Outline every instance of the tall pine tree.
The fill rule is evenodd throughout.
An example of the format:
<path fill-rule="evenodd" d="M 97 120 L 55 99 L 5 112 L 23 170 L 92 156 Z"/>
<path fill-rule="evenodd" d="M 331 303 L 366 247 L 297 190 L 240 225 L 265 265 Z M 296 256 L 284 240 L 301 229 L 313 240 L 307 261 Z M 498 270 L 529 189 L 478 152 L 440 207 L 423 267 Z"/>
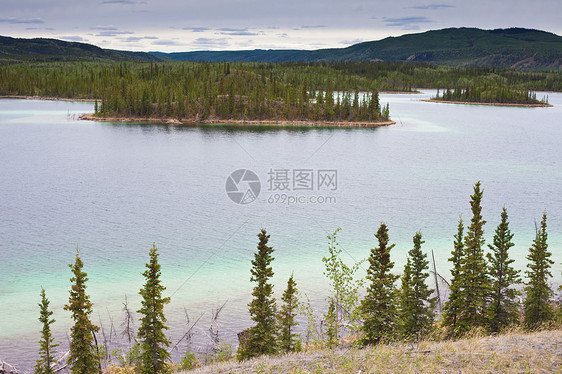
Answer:
<path fill-rule="evenodd" d="M 390 252 L 394 245 L 389 245 L 388 229 L 385 223 L 381 223 L 376 235 L 379 243 L 378 247 L 371 249 L 371 253 L 368 260 L 370 265 L 367 271 L 368 288 L 367 293 L 361 304 L 361 310 L 364 320 L 362 328 L 364 335 L 361 343 L 372 345 L 391 338 L 394 334 L 397 315 L 397 306 L 395 301 L 397 295 L 395 283 L 399 276 L 393 274 L 392 271 L 394 264 L 390 259 Z"/>
<path fill-rule="evenodd" d="M 167 371 L 167 366 L 166 361 L 169 357 L 169 353 L 166 349 L 170 344 L 165 335 L 164 331 L 168 328 L 165 324 L 167 321 L 164 314 L 164 305 L 170 302 L 170 297 L 162 297 L 162 293 L 166 288 L 160 283 L 161 267 L 158 261 L 157 248 L 154 243 L 149 252 L 149 261 L 146 265 L 146 270 L 143 272 L 146 282 L 144 286 L 138 293 L 142 296 L 141 309 L 137 311 L 142 315 L 138 335 L 141 354 L 137 370 L 142 374 L 159 374 Z"/>
<path fill-rule="evenodd" d="M 460 333 L 466 332 L 476 327 L 486 327 L 486 307 L 488 303 L 488 298 L 490 290 L 490 281 L 488 276 L 487 265 L 484 253 L 484 234 L 483 227 L 486 222 L 481 215 L 481 202 L 483 193 L 480 187 L 480 180 L 475 185 L 473 194 L 470 202 L 472 214 L 471 223 L 467 230 L 464 247 L 464 255 L 461 262 L 462 268 L 462 282 L 464 286 L 461 289 L 460 297 L 462 301 L 457 323 Z"/>
<path fill-rule="evenodd" d="M 270 235 L 269 236 L 264 228 L 258 235 L 259 241 L 252 265 L 250 281 L 257 283 L 252 292 L 254 298 L 249 304 L 249 311 L 252 319 L 256 324 L 248 329 L 246 340 L 240 350 L 238 357 L 242 360 L 262 355 L 277 354 L 276 300 L 273 297 L 273 286 L 270 281 L 274 274 L 270 263 L 275 259 L 272 256 L 273 248 L 267 245 Z"/>
<path fill-rule="evenodd" d="M 86 292 L 87 273 L 82 271 L 83 265 L 77 248 L 75 263 L 69 265 L 73 274 L 70 281 L 73 282 L 70 293 L 69 302 L 64 308 L 72 313 L 72 317 L 74 324 L 71 328 L 70 355 L 69 360 L 71 372 L 75 374 L 92 374 L 101 372 L 101 367 L 98 352 L 94 342 L 95 340 L 95 333 L 100 329 L 88 319 L 92 312 L 93 304 Z"/>
<path fill-rule="evenodd" d="M 450 292 L 448 299 L 445 304 L 443 310 L 443 325 L 447 328 L 449 336 L 454 337 L 459 335 L 458 322 L 462 302 L 461 293 L 463 285 L 462 266 L 464 255 L 464 245 L 463 241 L 464 229 L 464 224 L 462 218 L 459 218 L 457 233 L 454 237 L 454 247 L 451 256 L 448 260 L 452 262 Z"/>
<path fill-rule="evenodd" d="M 299 324 L 294 320 L 299 306 L 297 285 L 293 278 L 292 274 L 287 283 L 287 287 L 283 294 L 281 300 L 284 302 L 278 315 L 278 319 L 280 328 L 280 349 L 284 352 L 291 352 L 296 350 L 297 340 L 298 335 L 294 333 L 294 327 Z"/>
<path fill-rule="evenodd" d="M 402 282 L 400 292 L 400 308 L 398 318 L 398 325 L 400 334 L 404 339 L 411 340 L 419 340 L 423 334 L 430 329 L 434 319 L 435 299 L 430 297 L 433 292 L 427 285 L 426 282 L 429 276 L 429 263 L 427 260 L 427 254 L 422 253 L 421 246 L 424 243 L 421 232 L 417 232 L 413 238 L 414 248 L 409 251 L 407 261 L 402 278 Z"/>
<path fill-rule="evenodd" d="M 51 327 L 55 320 L 51 318 L 53 311 L 49 309 L 49 300 L 47 299 L 45 289 L 42 288 L 40 293 L 41 301 L 38 305 L 40 309 L 40 317 L 38 318 L 42 325 L 40 344 L 39 357 L 36 362 L 35 369 L 35 374 L 55 374 L 54 368 L 52 367 L 55 362 L 54 352 L 53 350 L 59 345 L 54 343 L 54 337 L 52 336 Z"/>
<path fill-rule="evenodd" d="M 545 211 L 542 218 L 541 223 L 527 257 L 529 261 L 526 273 L 528 280 L 525 287 L 526 298 L 524 302 L 524 322 L 526 327 L 530 329 L 534 328 L 545 322 L 551 321 L 554 316 L 554 312 L 550 302 L 553 292 L 547 281 L 552 277 L 550 270 L 551 266 L 554 262 L 550 258 L 551 254 L 548 250 L 547 236 L 547 216 Z"/>
<path fill-rule="evenodd" d="M 519 293 L 513 286 L 522 282 L 519 275 L 520 271 L 513 268 L 512 264 L 514 260 L 509 258 L 509 249 L 515 245 L 512 241 L 513 235 L 509 227 L 508 216 L 506 208 L 504 207 L 501 214 L 501 221 L 496 229 L 493 241 L 493 245 L 489 244 L 488 246 L 492 252 L 487 254 L 489 265 L 489 272 L 491 280 L 490 297 L 490 302 L 487 309 L 488 324 L 490 332 L 496 333 L 518 320 L 519 316 L 519 312 L 518 303 L 516 299 Z"/>

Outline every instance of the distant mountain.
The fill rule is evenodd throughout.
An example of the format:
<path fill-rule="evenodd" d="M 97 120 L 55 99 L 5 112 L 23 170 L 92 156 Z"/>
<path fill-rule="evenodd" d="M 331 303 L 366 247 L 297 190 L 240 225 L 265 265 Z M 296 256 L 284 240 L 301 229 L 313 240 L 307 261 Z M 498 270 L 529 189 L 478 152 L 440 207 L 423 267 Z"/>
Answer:
<path fill-rule="evenodd" d="M 75 42 L 70 42 L 54 39 L 46 39 L 42 38 L 30 39 L 23 39 L 0 36 L 0 62 L 13 62 L 34 61 L 38 62 L 59 61 L 157 61 L 161 59 L 149 53 L 141 52 L 120 51 L 100 48 L 90 44 Z"/>
<path fill-rule="evenodd" d="M 497 66 L 527 69 L 556 69 L 562 66 L 562 37 L 555 34 L 537 30 L 518 28 L 487 30 L 472 28 L 450 28 L 405 35 L 398 37 L 390 37 L 377 41 L 373 41 L 356 44 L 346 48 L 312 50 L 267 50 L 182 52 L 165 54 L 161 53 L 152 53 L 160 58 L 181 61 L 243 61 L 266 62 L 315 61 L 363 61 L 367 60 L 428 62 L 436 64 L 471 66 Z"/>
<path fill-rule="evenodd" d="M 0 62 L 35 61 L 168 61 L 212 61 L 216 62 L 231 61 L 267 62 L 362 61 L 388 61 L 427 62 L 435 64 L 463 66 L 485 66 L 512 67 L 520 69 L 562 69 L 562 36 L 538 30 L 519 28 L 488 30 L 473 28 L 449 28 L 361 43 L 345 48 L 310 50 L 256 50 L 234 51 L 203 51 L 170 53 L 154 52 L 149 53 L 123 51 L 104 49 L 85 43 L 69 42 L 53 39 L 19 39 L 7 37 L 0 37 Z"/>

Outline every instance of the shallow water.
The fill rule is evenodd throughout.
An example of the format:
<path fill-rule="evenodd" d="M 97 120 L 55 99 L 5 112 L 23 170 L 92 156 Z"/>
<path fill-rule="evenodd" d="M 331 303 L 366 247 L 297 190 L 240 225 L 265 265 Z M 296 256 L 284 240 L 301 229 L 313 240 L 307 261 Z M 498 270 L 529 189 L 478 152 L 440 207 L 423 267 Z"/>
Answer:
<path fill-rule="evenodd" d="M 278 296 L 290 273 L 319 309 L 327 291 L 321 258 L 327 252 L 327 235 L 342 226 L 339 238 L 347 262 L 366 258 L 376 241 L 373 236 L 382 220 L 388 223 L 397 273 L 403 267 L 413 234 L 420 229 L 425 238 L 424 250 L 434 249 L 438 271 L 448 279 L 448 260 L 459 215 L 470 220 L 468 201 L 474 182 L 481 180 L 484 188 L 483 215 L 488 222 L 485 235 L 490 243 L 502 206 L 507 206 L 516 244 L 512 252 L 518 268 L 525 268 L 525 255 L 534 235 L 535 225 L 545 208 L 549 215 L 549 242 L 554 262 L 554 283 L 560 283 L 562 236 L 562 94 L 548 94 L 552 108 L 514 108 L 427 103 L 419 101 L 432 93 L 428 91 L 421 95 L 380 95 L 383 103 L 389 102 L 395 126 L 373 129 L 244 127 L 211 125 L 199 127 L 98 123 L 75 120 L 78 114 L 92 111 L 94 104 L 6 99 L 0 100 L 0 261 L 0 358 L 29 370 L 36 356 L 40 325 L 37 319 L 40 286 L 45 287 L 57 320 L 54 326 L 58 341 L 65 347 L 70 315 L 61 309 L 68 297 L 70 269 L 77 246 L 89 275 L 88 290 L 95 305 L 94 320 L 110 330 L 110 315 L 119 331 L 122 303 L 126 294 L 133 309 L 138 309 L 143 267 L 153 242 L 159 247 L 163 281 L 172 300 L 166 310 L 172 342 L 184 334 L 184 306 L 193 320 L 205 312 L 198 326 L 196 349 L 209 343 L 202 333 L 209 327 L 211 310 L 226 301 L 220 320 L 221 337 L 234 343 L 236 333 L 250 325 L 246 304 L 250 301 L 249 267 L 257 242 L 256 235 L 263 226 L 271 235 L 270 243 L 275 249 L 274 276 Z M 234 204 L 224 189 L 230 174 L 237 169 L 251 169 L 260 180 L 260 195 L 250 204 Z M 287 183 L 287 191 L 272 190 L 270 185 Z M 329 182 L 337 177 L 337 187 Z"/>

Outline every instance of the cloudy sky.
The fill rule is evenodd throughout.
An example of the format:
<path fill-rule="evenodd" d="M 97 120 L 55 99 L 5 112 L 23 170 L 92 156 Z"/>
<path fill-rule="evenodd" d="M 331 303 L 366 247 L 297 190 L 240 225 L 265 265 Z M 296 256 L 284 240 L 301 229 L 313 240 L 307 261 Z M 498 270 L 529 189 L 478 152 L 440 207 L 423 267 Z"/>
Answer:
<path fill-rule="evenodd" d="M 448 27 L 476 27 L 488 29 L 512 27 L 536 28 L 562 35 L 562 0 L 472 0 L 468 1 L 448 0 L 393 0 L 381 1 L 349 0 L 101 0 L 0 0 L 0 35 L 16 37 L 44 37 L 91 43 L 106 48 L 146 51 L 235 50 L 244 49 L 315 49 L 333 47 L 343 47 L 360 42 Z"/>

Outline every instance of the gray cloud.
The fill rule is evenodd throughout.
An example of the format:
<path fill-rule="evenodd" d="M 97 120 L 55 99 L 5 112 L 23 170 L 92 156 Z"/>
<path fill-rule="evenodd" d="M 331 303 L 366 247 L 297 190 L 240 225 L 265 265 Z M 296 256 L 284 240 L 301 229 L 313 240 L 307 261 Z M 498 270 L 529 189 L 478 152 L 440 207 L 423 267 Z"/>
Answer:
<path fill-rule="evenodd" d="M 204 47 L 223 47 L 228 46 L 228 38 L 199 38 L 194 41 L 196 45 Z"/>
<path fill-rule="evenodd" d="M 130 0 L 104 0 L 106 1 L 102 1 L 101 4 L 110 4 L 129 5 L 133 5 L 146 4 L 146 2 L 141 2 Z"/>
<path fill-rule="evenodd" d="M 80 36 L 60 36 L 59 39 L 71 41 L 78 42 L 87 42 L 88 40 L 83 38 Z"/>
<path fill-rule="evenodd" d="M 135 37 L 117 38 L 120 40 L 127 43 L 134 43 L 138 42 L 142 40 L 157 40 L 160 38 L 153 36 L 145 36 L 143 37 Z"/>
<path fill-rule="evenodd" d="M 310 29 L 323 28 L 327 27 L 324 25 L 304 25 L 300 27 L 303 29 Z"/>
<path fill-rule="evenodd" d="M 194 32 L 202 32 L 210 30 L 210 28 L 206 27 L 183 27 L 182 30 L 186 30 Z"/>
<path fill-rule="evenodd" d="M 246 31 L 232 31 L 230 32 L 220 32 L 219 34 L 223 35 L 236 36 L 255 36 L 260 34 L 252 32 Z"/>
<path fill-rule="evenodd" d="M 247 32 L 248 30 L 248 28 L 219 28 L 218 31 L 229 32 Z"/>
<path fill-rule="evenodd" d="M 455 8 L 455 6 L 446 4 L 430 4 L 426 5 L 420 5 L 408 7 L 412 9 L 425 10 L 433 10 L 443 8 Z"/>
<path fill-rule="evenodd" d="M 134 34 L 134 32 L 126 31 L 103 31 L 95 35 L 98 36 L 104 36 L 108 37 L 122 35 L 129 35 Z"/>
<path fill-rule="evenodd" d="M 355 39 L 353 40 L 346 40 L 340 41 L 340 44 L 347 45 L 352 45 L 360 43 L 364 41 L 363 39 Z"/>
<path fill-rule="evenodd" d="M 150 43 L 153 45 L 174 46 L 185 46 L 185 44 L 177 41 L 171 40 L 156 40 Z"/>
<path fill-rule="evenodd" d="M 434 21 L 426 17 L 418 16 L 412 16 L 410 17 L 388 18 L 384 18 L 384 23 L 388 26 L 395 26 L 404 27 L 407 29 L 412 30 L 417 29 L 414 27 L 418 27 L 417 24 L 422 23 L 430 23 Z"/>
<path fill-rule="evenodd" d="M 45 22 L 41 19 L 37 18 L 28 19 L 20 18 L 15 18 L 11 17 L 9 18 L 0 18 L 0 23 L 15 24 L 42 24 Z"/>
<path fill-rule="evenodd" d="M 109 26 L 96 26 L 88 28 L 91 30 L 110 31 L 117 31 L 118 29 L 116 27 L 107 25 Z"/>

